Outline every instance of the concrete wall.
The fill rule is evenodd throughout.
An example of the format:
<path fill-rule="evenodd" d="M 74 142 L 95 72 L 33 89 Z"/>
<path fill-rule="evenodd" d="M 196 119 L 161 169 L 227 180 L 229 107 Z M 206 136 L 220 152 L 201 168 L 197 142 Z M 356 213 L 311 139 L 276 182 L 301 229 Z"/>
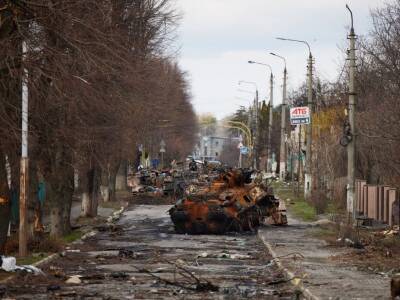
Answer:
<path fill-rule="evenodd" d="M 397 190 L 389 186 L 381 185 L 372 185 L 368 184 L 363 180 L 356 180 L 356 205 L 358 213 L 367 217 L 387 224 L 391 226 L 396 225 L 400 225 L 400 208 Z"/>

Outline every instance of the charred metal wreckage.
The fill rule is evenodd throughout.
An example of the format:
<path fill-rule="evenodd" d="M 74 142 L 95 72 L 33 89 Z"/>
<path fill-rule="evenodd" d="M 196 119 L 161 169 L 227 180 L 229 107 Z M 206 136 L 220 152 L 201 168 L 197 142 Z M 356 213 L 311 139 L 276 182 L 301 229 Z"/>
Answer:
<path fill-rule="evenodd" d="M 204 186 L 193 184 L 189 185 L 184 196 L 176 201 L 176 205 L 169 210 L 172 221 L 174 224 L 176 232 L 180 233 L 197 234 L 223 234 L 227 232 L 235 232 L 252 231 L 262 224 L 265 223 L 276 225 L 286 225 L 287 221 L 285 211 L 280 209 L 280 202 L 273 194 L 272 189 L 267 186 L 262 180 L 252 179 L 252 172 L 238 169 L 236 170 L 226 171 L 218 175 L 208 186 Z"/>

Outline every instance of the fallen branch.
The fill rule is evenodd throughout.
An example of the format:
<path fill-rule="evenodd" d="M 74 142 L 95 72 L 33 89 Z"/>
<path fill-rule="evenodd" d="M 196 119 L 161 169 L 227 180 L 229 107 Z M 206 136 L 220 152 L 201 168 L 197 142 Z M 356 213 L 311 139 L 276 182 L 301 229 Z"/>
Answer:
<path fill-rule="evenodd" d="M 188 280 L 188 285 L 183 284 L 177 281 L 178 280 L 173 281 L 166 279 L 156 275 L 152 272 L 146 269 L 142 268 L 138 268 L 134 266 L 139 272 L 145 273 L 168 285 L 176 286 L 180 288 L 198 292 L 211 291 L 218 291 L 219 287 L 213 284 L 206 279 L 202 279 L 198 277 L 193 274 L 188 270 L 180 266 L 175 263 L 165 260 L 162 261 L 174 266 L 175 270 L 179 270 L 178 274 L 182 277 Z"/>
<path fill-rule="evenodd" d="M 203 278 L 202 280 L 206 282 L 201 282 L 201 279 L 195 276 L 193 273 L 186 269 L 181 266 L 180 266 L 175 263 L 165 260 L 163 261 L 169 264 L 173 265 L 178 269 L 182 271 L 184 273 L 179 272 L 180 275 L 186 278 L 191 278 L 195 280 L 196 282 L 196 290 L 199 291 L 208 291 L 206 290 L 214 291 L 218 291 L 219 287 L 213 284 L 207 280 Z M 189 275 L 190 276 L 185 275 L 185 273 Z"/>
<path fill-rule="evenodd" d="M 304 259 L 304 257 L 301 253 L 297 252 L 293 252 L 285 255 L 279 256 L 278 256 L 268 261 L 269 263 L 277 259 L 288 257 L 293 255 L 293 258 L 296 259 L 298 255 L 301 259 Z"/>

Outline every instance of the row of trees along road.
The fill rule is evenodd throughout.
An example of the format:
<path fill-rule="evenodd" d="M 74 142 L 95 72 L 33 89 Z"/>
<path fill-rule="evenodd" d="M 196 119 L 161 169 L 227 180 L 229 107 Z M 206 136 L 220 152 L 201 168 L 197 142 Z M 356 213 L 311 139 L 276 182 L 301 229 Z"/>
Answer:
<path fill-rule="evenodd" d="M 9 202 L 10 186 L 7 181 L 7 174 L 11 176 L 11 188 L 19 190 L 19 165 L 21 142 L 21 84 L 24 67 L 28 73 L 27 85 L 29 90 L 29 208 L 35 206 L 38 180 L 44 177 L 51 220 L 50 236 L 58 237 L 70 231 L 70 214 L 73 194 L 84 194 L 83 213 L 89 217 L 96 216 L 100 184 L 109 186 L 110 201 L 115 199 L 115 178 L 120 165 L 128 160 L 134 161 L 138 145 L 146 143 L 151 149 L 151 141 L 157 142 L 157 148 L 162 137 L 165 141 L 170 154 L 177 158 L 184 157 L 192 148 L 197 127 L 185 76 L 176 63 L 173 45 L 177 23 L 180 19 L 170 0 L 34 0 L 30 1 L 5 1 L 0 8 L 0 140 L 0 196 Z M 80 185 L 79 191 L 74 190 L 74 170 L 79 171 Z M 32 209 L 29 209 L 29 227 L 32 235 Z M 8 226 L 8 220 L 1 218 L 0 227 Z M 22 55 L 22 43 L 27 44 L 27 52 Z M 6 172 L 6 158 L 10 166 L 11 172 Z"/>

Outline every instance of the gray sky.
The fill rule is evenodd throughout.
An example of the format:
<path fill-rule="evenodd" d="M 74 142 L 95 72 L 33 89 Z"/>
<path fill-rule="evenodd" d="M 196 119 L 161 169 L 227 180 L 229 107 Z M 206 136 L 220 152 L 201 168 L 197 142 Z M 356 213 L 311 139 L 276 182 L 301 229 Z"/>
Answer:
<path fill-rule="evenodd" d="M 281 104 L 283 68 L 283 61 L 268 54 L 273 51 L 287 58 L 288 70 L 288 89 L 297 88 L 305 79 L 306 69 L 307 49 L 305 45 L 280 41 L 274 38 L 278 36 L 306 40 L 310 43 L 316 61 L 315 70 L 322 79 L 333 80 L 338 76 L 343 56 L 339 48 L 347 47 L 346 37 L 350 19 L 344 4 L 348 3 L 354 13 L 356 34 L 365 35 L 371 28 L 370 9 L 384 5 L 385 0 L 235 0 L 176 0 L 179 10 L 184 14 L 179 31 L 181 53 L 179 61 L 184 70 L 188 72 L 192 87 L 193 103 L 197 113 L 211 112 L 219 118 L 223 117 L 233 112 L 241 105 L 247 105 L 252 99 L 252 95 L 237 91 L 239 80 L 253 81 L 257 83 L 261 99 L 265 99 L 269 89 L 269 71 L 265 67 L 247 64 L 247 60 L 254 60 L 270 64 L 273 68 L 275 77 L 274 104 Z M 242 87 L 253 91 L 252 85 Z"/>

